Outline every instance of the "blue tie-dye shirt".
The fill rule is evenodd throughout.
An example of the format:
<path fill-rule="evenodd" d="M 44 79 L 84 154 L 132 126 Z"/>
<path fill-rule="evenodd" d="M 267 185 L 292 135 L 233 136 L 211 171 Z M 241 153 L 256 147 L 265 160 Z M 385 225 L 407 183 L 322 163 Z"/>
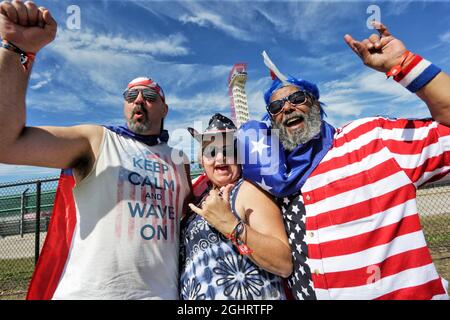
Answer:
<path fill-rule="evenodd" d="M 260 268 L 247 257 L 239 253 L 236 247 L 219 232 L 211 226 L 200 216 L 192 212 L 182 223 L 181 237 L 180 280 L 180 299 L 187 300 L 285 300 L 285 295 L 281 278 Z M 235 207 L 236 196 L 243 181 L 241 178 L 230 193 L 230 202 L 233 214 L 238 217 Z M 198 202 L 199 205 L 209 192 L 205 192 Z"/>

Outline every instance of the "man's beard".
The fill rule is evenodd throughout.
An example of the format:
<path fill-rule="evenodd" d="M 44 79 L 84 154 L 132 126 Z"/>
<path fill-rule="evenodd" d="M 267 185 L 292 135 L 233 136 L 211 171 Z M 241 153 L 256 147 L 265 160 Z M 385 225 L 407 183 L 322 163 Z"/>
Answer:
<path fill-rule="evenodd" d="M 283 123 L 276 123 L 272 118 L 272 125 L 274 129 L 278 129 L 278 135 L 281 142 L 285 150 L 290 151 L 296 148 L 298 144 L 303 144 L 309 141 L 315 136 L 320 133 L 322 118 L 321 120 L 320 107 L 316 104 L 311 106 L 309 114 L 299 111 L 294 112 L 284 118 Z M 302 116 L 304 120 L 303 121 L 303 127 L 294 130 L 289 133 L 287 128 L 284 124 L 288 120 L 292 118 L 298 116 Z"/>
<path fill-rule="evenodd" d="M 151 124 L 147 116 L 147 110 L 140 104 L 138 104 L 132 111 L 130 117 L 127 122 L 128 122 L 128 126 L 130 130 L 138 134 L 142 134 L 150 130 Z M 143 113 L 143 117 L 142 121 L 138 121 L 134 120 L 134 115 L 138 112 Z"/>

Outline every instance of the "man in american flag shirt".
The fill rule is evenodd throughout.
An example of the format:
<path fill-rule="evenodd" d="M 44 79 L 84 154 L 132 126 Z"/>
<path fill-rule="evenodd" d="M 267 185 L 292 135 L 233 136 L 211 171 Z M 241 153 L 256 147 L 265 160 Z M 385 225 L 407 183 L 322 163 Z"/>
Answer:
<path fill-rule="evenodd" d="M 335 128 L 323 120 L 323 113 L 317 86 L 309 81 L 284 76 L 263 52 L 265 63 L 270 69 L 274 81 L 265 94 L 267 114 L 262 121 L 249 121 L 241 127 L 238 136 L 238 146 L 242 161 L 244 178 L 253 182 L 277 198 L 281 207 L 293 254 L 294 270 L 288 282 L 295 299 L 448 299 L 447 282 L 439 276 L 433 263 L 423 235 L 416 204 L 416 193 L 418 186 L 447 177 L 450 167 L 450 77 L 430 62 L 411 52 L 380 23 L 373 23 L 379 32 L 362 41 L 356 41 L 349 34 L 344 37 L 346 42 L 367 66 L 384 73 L 414 93 L 428 105 L 432 119 L 397 119 L 374 117 L 356 120 L 340 128 Z"/>

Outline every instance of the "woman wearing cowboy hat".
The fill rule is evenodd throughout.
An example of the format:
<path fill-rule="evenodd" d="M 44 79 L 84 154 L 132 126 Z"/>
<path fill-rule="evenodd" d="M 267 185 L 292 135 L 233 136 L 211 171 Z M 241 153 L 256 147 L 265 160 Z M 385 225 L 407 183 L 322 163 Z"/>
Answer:
<path fill-rule="evenodd" d="M 192 128 L 188 128 L 192 136 L 201 143 L 200 162 L 206 173 L 199 180 L 207 180 L 206 188 L 198 192 L 194 203 L 189 205 L 192 211 L 182 221 L 180 292 L 180 299 L 206 299 L 239 300 L 268 299 L 286 299 L 282 277 L 288 277 L 292 271 L 291 253 L 280 210 L 270 197 L 252 184 L 241 179 L 241 167 L 237 163 L 234 134 L 237 128 L 231 120 L 220 114 L 215 114 L 210 121 L 208 127 L 202 135 Z"/>

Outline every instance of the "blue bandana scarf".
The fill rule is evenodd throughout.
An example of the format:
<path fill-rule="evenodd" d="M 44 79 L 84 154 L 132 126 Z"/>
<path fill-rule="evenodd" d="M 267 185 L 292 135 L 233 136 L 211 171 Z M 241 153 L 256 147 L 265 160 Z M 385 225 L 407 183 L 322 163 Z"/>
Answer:
<path fill-rule="evenodd" d="M 145 144 L 151 146 L 155 145 L 159 143 L 166 143 L 169 139 L 169 135 L 167 130 L 162 130 L 162 132 L 158 135 L 143 135 L 137 134 L 128 129 L 127 125 L 123 126 L 108 126 L 104 125 L 104 127 L 118 134 L 123 136 L 132 138 Z"/>
<path fill-rule="evenodd" d="M 322 120 L 321 133 L 306 143 L 298 146 L 290 152 L 285 151 L 277 136 L 272 130 L 270 121 L 259 121 L 251 120 L 242 125 L 237 134 L 238 155 L 240 163 L 242 163 L 242 170 L 244 178 L 258 185 L 265 190 L 276 197 L 285 197 L 299 192 L 306 180 L 317 166 L 332 146 L 335 128 L 326 122 Z"/>

